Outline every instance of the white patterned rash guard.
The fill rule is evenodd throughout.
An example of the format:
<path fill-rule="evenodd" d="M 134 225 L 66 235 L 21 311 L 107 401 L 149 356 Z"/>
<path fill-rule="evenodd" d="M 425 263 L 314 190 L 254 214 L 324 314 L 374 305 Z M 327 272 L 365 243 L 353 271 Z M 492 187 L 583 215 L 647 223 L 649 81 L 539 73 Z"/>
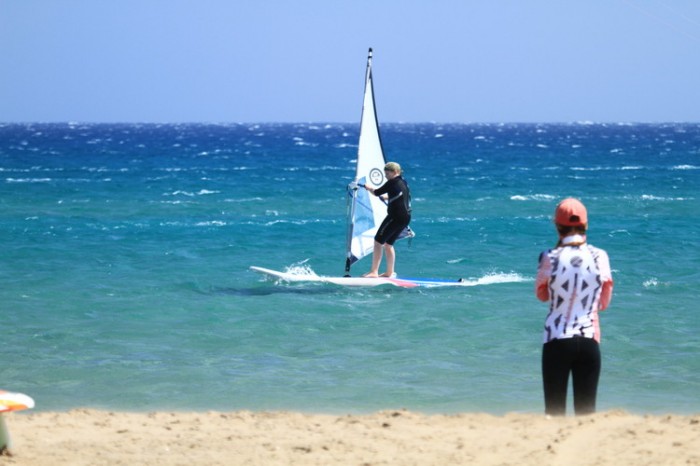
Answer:
<path fill-rule="evenodd" d="M 550 302 L 550 308 L 545 322 L 543 339 L 545 344 L 554 339 L 564 339 L 579 336 L 596 339 L 600 343 L 600 329 L 597 311 L 607 308 L 611 297 L 613 282 L 607 253 L 603 250 L 585 243 L 585 237 L 578 236 L 564 238 L 565 245 L 541 253 L 536 282 L 536 293 L 539 299 Z M 581 243 L 572 241 L 580 239 Z"/>

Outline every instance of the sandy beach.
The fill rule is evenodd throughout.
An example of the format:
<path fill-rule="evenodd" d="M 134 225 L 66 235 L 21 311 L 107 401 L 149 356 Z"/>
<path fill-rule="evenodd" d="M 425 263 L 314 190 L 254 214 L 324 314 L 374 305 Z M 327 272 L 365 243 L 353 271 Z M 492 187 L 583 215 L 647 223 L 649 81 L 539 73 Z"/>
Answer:
<path fill-rule="evenodd" d="M 16 413 L 5 416 L 13 441 L 12 456 L 0 457 L 2 465 L 189 465 L 535 465 L 700 465 L 700 415 L 633 415 L 619 410 L 583 417 L 549 418 L 534 414 L 509 414 L 502 416 L 482 414 L 428 415 L 406 411 L 385 411 L 364 415 L 331 415 L 290 412 L 169 412 L 135 413 L 79 409 L 66 412 Z"/>

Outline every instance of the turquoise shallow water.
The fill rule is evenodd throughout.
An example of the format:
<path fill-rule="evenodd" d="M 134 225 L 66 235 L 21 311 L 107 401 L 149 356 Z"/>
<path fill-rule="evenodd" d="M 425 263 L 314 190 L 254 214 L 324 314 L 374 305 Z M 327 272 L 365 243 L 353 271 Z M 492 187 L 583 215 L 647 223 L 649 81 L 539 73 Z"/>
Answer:
<path fill-rule="evenodd" d="M 414 241 L 397 245 L 399 272 L 411 276 L 454 278 L 517 277 L 516 281 L 456 289 L 347 289 L 324 285 L 280 285 L 248 270 L 251 264 L 280 270 L 299 265 L 326 276 L 344 272 L 345 187 L 352 177 L 358 125 L 325 124 L 243 125 L 150 125 L 0 124 L 0 235 L 4 248 L 0 261 L 0 311 L 4 319 L 0 388 L 32 394 L 39 410 L 61 410 L 79 406 L 129 410 L 287 409 L 330 412 L 360 412 L 401 407 L 430 412 L 542 412 L 539 365 L 542 326 L 547 306 L 535 299 L 532 287 L 538 254 L 556 241 L 550 217 L 559 198 L 572 195 L 582 198 L 590 210 L 590 242 L 609 251 L 615 280 L 613 303 L 602 316 L 603 371 L 599 393 L 599 409 L 621 408 L 636 412 L 700 412 L 700 320 L 697 313 L 700 206 L 700 125 L 478 125 L 392 124 L 382 126 L 386 156 L 403 164 L 414 196 Z M 369 267 L 363 260 L 353 268 L 358 275 Z"/>

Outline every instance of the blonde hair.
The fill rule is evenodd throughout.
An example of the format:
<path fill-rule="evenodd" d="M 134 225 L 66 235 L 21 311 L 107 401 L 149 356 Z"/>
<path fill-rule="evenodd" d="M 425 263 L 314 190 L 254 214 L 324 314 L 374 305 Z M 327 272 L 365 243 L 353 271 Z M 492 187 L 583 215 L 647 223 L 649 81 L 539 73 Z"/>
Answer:
<path fill-rule="evenodd" d="M 401 174 L 402 172 L 401 167 L 398 163 L 394 162 L 389 162 L 385 164 L 384 170 L 386 170 L 396 172 L 397 174 Z"/>

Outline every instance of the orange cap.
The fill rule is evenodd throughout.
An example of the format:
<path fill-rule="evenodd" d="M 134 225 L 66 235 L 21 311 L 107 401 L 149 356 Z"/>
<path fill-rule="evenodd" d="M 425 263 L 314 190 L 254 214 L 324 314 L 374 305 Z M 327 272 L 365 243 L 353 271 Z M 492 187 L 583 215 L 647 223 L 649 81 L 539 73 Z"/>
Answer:
<path fill-rule="evenodd" d="M 561 201 L 556 208 L 554 222 L 557 224 L 567 226 L 586 226 L 588 222 L 587 217 L 587 211 L 584 205 L 578 200 L 574 198 L 568 198 Z"/>

